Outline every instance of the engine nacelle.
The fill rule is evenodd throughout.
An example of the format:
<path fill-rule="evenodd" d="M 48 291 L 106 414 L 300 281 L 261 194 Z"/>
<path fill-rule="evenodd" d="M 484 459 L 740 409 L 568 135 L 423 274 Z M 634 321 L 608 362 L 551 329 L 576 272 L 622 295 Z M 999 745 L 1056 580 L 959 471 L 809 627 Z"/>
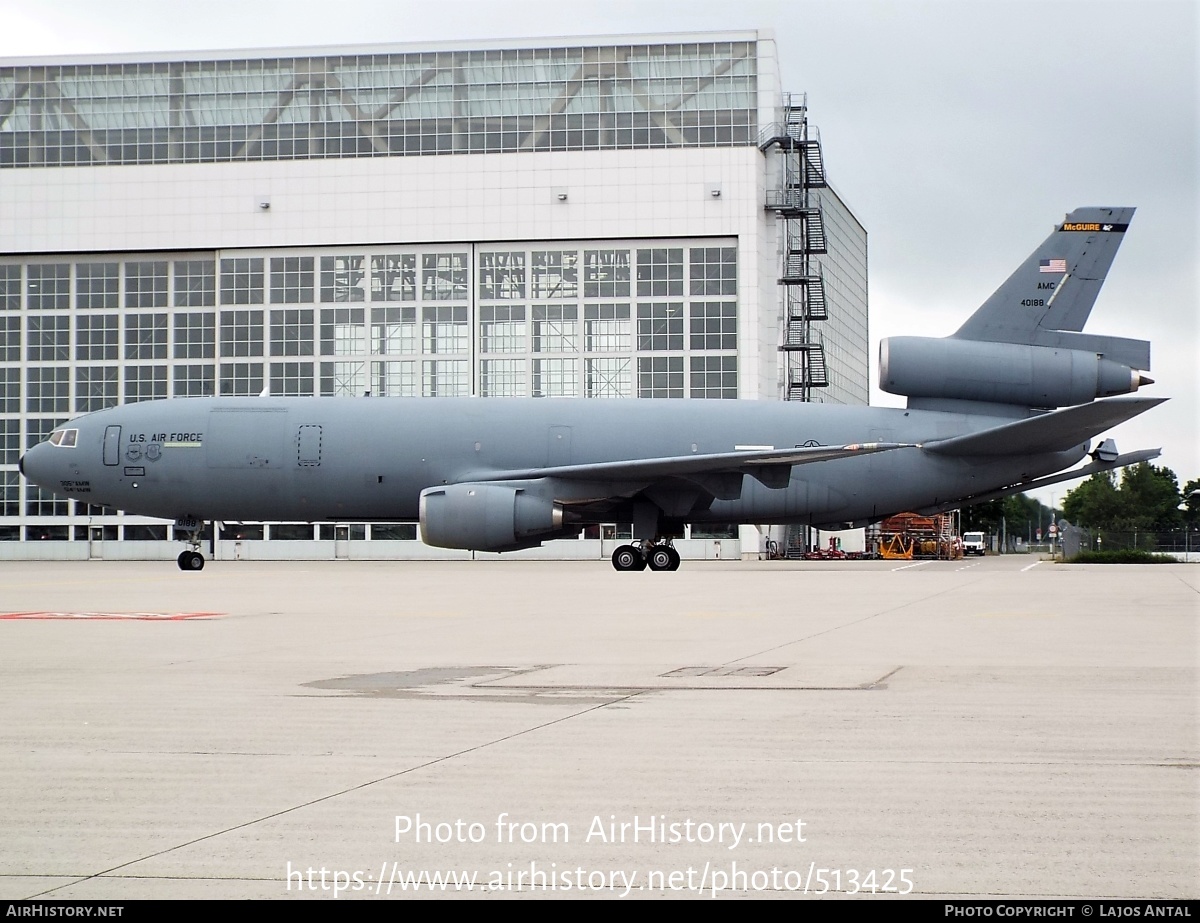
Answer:
<path fill-rule="evenodd" d="M 563 509 L 561 504 L 532 494 L 524 489 L 499 484 L 477 483 L 463 483 L 424 489 L 420 494 L 419 515 L 423 540 L 428 544 L 439 547 L 487 551 L 504 551 L 535 546 L 563 530 Z"/>
<path fill-rule="evenodd" d="M 880 341 L 880 388 L 887 392 L 910 397 L 970 400 L 1044 408 L 1085 404 L 1097 398 L 1129 393 L 1152 381 L 1136 370 L 1092 352 L 1032 345 L 974 341 L 950 338 L 894 337 Z"/>

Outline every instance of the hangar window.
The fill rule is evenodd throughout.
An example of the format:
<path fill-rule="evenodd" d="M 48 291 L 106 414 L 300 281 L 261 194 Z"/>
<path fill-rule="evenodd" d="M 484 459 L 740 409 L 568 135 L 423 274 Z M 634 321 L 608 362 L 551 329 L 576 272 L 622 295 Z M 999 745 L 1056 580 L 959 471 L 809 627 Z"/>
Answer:
<path fill-rule="evenodd" d="M 76 307 L 80 309 L 103 308 L 117 308 L 119 304 L 118 300 L 119 280 L 118 263 L 81 263 L 76 265 Z"/>
<path fill-rule="evenodd" d="M 625 352 L 630 349 L 632 336 L 631 327 L 630 308 L 628 304 L 585 305 L 585 352 Z"/>
<path fill-rule="evenodd" d="M 146 262 L 129 262 L 125 264 L 125 307 L 132 308 L 166 307 L 168 303 L 168 263 L 164 261 L 148 261 Z"/>
<path fill-rule="evenodd" d="M 125 325 L 125 359 L 167 359 L 167 313 L 148 314 L 127 314 Z"/>
<path fill-rule="evenodd" d="M 483 252 L 479 254 L 480 267 L 479 298 L 487 300 L 521 299 L 525 297 L 525 265 L 526 253 L 519 252 Z"/>
<path fill-rule="evenodd" d="M 522 352 L 526 351 L 526 315 L 524 306 L 481 306 L 480 311 L 480 349 L 484 353 Z"/>
<path fill-rule="evenodd" d="M 127 541 L 165 541 L 167 537 L 167 525 L 125 524 L 123 528 L 123 538 Z"/>
<path fill-rule="evenodd" d="M 215 260 L 179 260 L 174 263 L 175 288 L 174 303 L 176 307 L 202 307 L 215 305 L 216 281 Z"/>
<path fill-rule="evenodd" d="M 31 516 L 68 516 L 68 502 L 63 499 L 58 499 L 50 492 L 37 487 L 31 484 L 26 484 L 26 515 Z M 27 538 L 37 539 L 61 537 L 50 531 L 58 527 L 36 526 L 29 526 L 27 530 Z M 66 539 L 65 533 L 61 538 Z"/>
<path fill-rule="evenodd" d="M 384 355 L 411 354 L 418 352 L 415 307 L 371 308 L 372 331 L 371 350 L 373 354 Z"/>
<path fill-rule="evenodd" d="M 192 397 L 213 396 L 215 392 L 215 367 L 209 363 L 201 365 L 176 365 L 173 374 L 174 383 L 173 388 L 173 396 L 178 397 Z"/>
<path fill-rule="evenodd" d="M 81 314 L 76 317 L 75 350 L 77 360 L 90 361 L 112 361 L 118 359 L 118 314 L 94 315 Z"/>
<path fill-rule="evenodd" d="M 690 396 L 694 398 L 721 399 L 737 399 L 737 356 L 702 356 L 691 358 L 690 380 Z"/>
<path fill-rule="evenodd" d="M 684 398 L 684 382 L 683 357 L 664 356 L 662 357 L 639 357 L 638 362 L 638 398 Z"/>
<path fill-rule="evenodd" d="M 124 391 L 126 404 L 144 400 L 162 399 L 167 397 L 167 366 L 159 365 L 157 366 L 126 366 Z"/>
<path fill-rule="evenodd" d="M 20 419 L 6 419 L 0 418 L 0 464 L 7 465 L 15 465 L 19 462 L 20 450 L 20 442 L 19 437 Z"/>
<path fill-rule="evenodd" d="M 26 408 L 27 412 L 48 413 L 69 413 L 69 386 L 70 370 L 65 367 L 33 367 L 27 370 L 26 395 Z"/>
<path fill-rule="evenodd" d="M 81 366 L 76 369 L 75 402 L 75 412 L 80 413 L 87 413 L 114 406 L 118 403 L 118 368 L 114 366 Z"/>
<path fill-rule="evenodd" d="M 44 315 L 30 315 L 27 320 L 27 359 L 34 361 L 42 361 L 65 360 L 69 358 L 69 336 L 70 318 L 66 316 Z"/>
<path fill-rule="evenodd" d="M 275 356 L 313 356 L 314 320 L 314 309 L 288 309 L 286 310 L 271 310 L 270 315 L 270 355 Z"/>
<path fill-rule="evenodd" d="M 271 303 L 309 303 L 313 302 L 314 280 L 314 258 L 310 256 L 290 256 L 288 257 L 274 257 L 270 259 L 271 293 Z"/>
<path fill-rule="evenodd" d="M 417 523 L 371 523 L 370 528 L 370 540 L 394 540 L 417 541 Z"/>
<path fill-rule="evenodd" d="M 693 302 L 691 306 L 690 337 L 691 350 L 733 350 L 737 348 L 737 304 L 731 302 Z"/>
<path fill-rule="evenodd" d="M 417 361 L 384 361 L 371 363 L 371 390 L 373 394 L 385 397 L 414 397 L 418 395 L 417 369 Z"/>
<path fill-rule="evenodd" d="M 429 397 L 466 396 L 470 394 L 469 363 L 461 360 L 428 360 L 423 362 L 422 385 L 422 396 Z"/>
<path fill-rule="evenodd" d="M 0 265 L 0 310 L 20 310 L 22 265 Z"/>
<path fill-rule="evenodd" d="M 221 363 L 219 373 L 219 387 L 221 396 L 256 396 L 263 391 L 263 363 Z"/>
<path fill-rule="evenodd" d="M 20 361 L 20 343 L 21 339 L 20 316 L 10 316 L 8 317 L 0 317 L 0 361 Z"/>
<path fill-rule="evenodd" d="M 480 362 L 480 395 L 486 397 L 511 397 L 526 396 L 526 361 L 522 359 L 489 359 Z"/>
<path fill-rule="evenodd" d="M 28 310 L 67 309 L 70 305 L 69 293 L 70 287 L 70 264 L 30 264 L 27 270 L 27 305 Z"/>
<path fill-rule="evenodd" d="M 174 358 L 180 359 L 215 358 L 215 339 L 216 319 L 213 313 L 188 312 L 174 314 Z"/>
<path fill-rule="evenodd" d="M 535 358 L 532 362 L 532 383 L 531 392 L 533 397 L 574 397 L 578 395 L 577 379 L 578 375 L 578 359 L 555 358 L 551 359 Z"/>
<path fill-rule="evenodd" d="M 638 249 L 637 254 L 637 296 L 644 297 L 682 296 L 684 272 L 682 248 L 656 248 L 652 249 Z"/>
<path fill-rule="evenodd" d="M 372 261 L 371 296 L 372 301 L 416 301 L 416 258 L 415 254 L 373 255 Z M 333 298 L 323 297 L 323 300 L 359 300 L 354 298 Z M 344 258 L 350 260 L 360 258 Z"/>
<path fill-rule="evenodd" d="M 422 266 L 422 300 L 465 300 L 469 297 L 468 278 L 468 253 L 431 253 L 423 255 Z"/>
<path fill-rule="evenodd" d="M 643 303 L 638 305 L 638 351 L 682 351 L 684 347 L 683 324 L 683 305 L 680 301 L 668 303 Z"/>
<path fill-rule="evenodd" d="M 357 396 L 363 394 L 365 390 L 364 363 L 360 362 L 321 362 L 321 395 L 326 396 Z"/>
<path fill-rule="evenodd" d="M 431 354 L 444 354 L 465 353 L 469 351 L 470 330 L 467 321 L 467 307 L 423 307 L 423 334 L 424 352 Z"/>
<path fill-rule="evenodd" d="M 576 305 L 536 305 L 531 308 L 532 318 L 532 352 L 576 352 L 578 313 Z"/>
<path fill-rule="evenodd" d="M 736 248 L 729 247 L 690 248 L 690 291 L 692 295 L 735 295 L 737 290 Z"/>
<path fill-rule="evenodd" d="M 220 316 L 220 354 L 222 358 L 263 356 L 263 310 L 240 310 L 238 311 L 221 311 Z"/>
<path fill-rule="evenodd" d="M 0 471 L 0 516 L 9 517 L 16 517 L 19 513 L 19 476 L 16 470 Z M 0 531 L 0 540 L 8 540 L 4 533 Z"/>
<path fill-rule="evenodd" d="M 263 258 L 258 258 L 221 259 L 221 304 L 263 304 Z"/>
<path fill-rule="evenodd" d="M 0 368 L 0 412 L 13 413 L 19 412 L 21 391 L 20 383 L 22 371 L 18 368 Z"/>
<path fill-rule="evenodd" d="M 584 294 L 586 298 L 628 297 L 630 290 L 630 267 L 629 262 L 630 252 L 626 250 L 592 250 L 584 252 Z"/>
<path fill-rule="evenodd" d="M 322 256 L 321 261 L 321 302 L 362 302 L 366 301 L 364 257 L 360 255 L 338 255 L 336 256 Z"/>
<path fill-rule="evenodd" d="M 584 395 L 590 398 L 626 398 L 632 396 L 632 373 L 631 360 L 627 358 L 589 358 L 585 360 Z"/>
<path fill-rule="evenodd" d="M 578 294 L 578 251 L 533 251 L 532 256 L 532 298 L 576 298 Z"/>
<path fill-rule="evenodd" d="M 274 396 L 313 396 L 314 390 L 313 363 L 309 362 L 270 363 L 270 394 Z"/>
<path fill-rule="evenodd" d="M 328 356 L 359 355 L 365 353 L 365 308 L 358 308 L 321 309 L 321 355 Z"/>
<path fill-rule="evenodd" d="M 312 524 L 273 523 L 269 527 L 270 538 L 274 541 L 313 541 L 314 529 Z"/>

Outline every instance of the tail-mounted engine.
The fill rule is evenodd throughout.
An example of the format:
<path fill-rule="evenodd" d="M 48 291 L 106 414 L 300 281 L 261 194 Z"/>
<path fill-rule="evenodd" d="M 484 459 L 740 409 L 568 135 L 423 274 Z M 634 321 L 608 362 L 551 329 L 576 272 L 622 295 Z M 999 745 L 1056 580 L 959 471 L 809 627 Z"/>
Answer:
<path fill-rule="evenodd" d="M 1060 407 L 1088 403 L 1097 398 L 1136 392 L 1140 386 L 1153 382 L 1139 371 L 1091 351 L 1021 344 L 976 341 L 952 338 L 893 337 L 880 341 L 880 389 L 913 398 L 951 399 L 1000 403 L 1042 408 Z"/>

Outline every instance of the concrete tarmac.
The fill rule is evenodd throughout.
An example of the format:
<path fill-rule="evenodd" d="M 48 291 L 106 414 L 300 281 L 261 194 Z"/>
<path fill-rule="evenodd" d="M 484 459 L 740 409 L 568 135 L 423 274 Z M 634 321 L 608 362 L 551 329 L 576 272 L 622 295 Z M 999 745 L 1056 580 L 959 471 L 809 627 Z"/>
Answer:
<path fill-rule="evenodd" d="M 216 563 L 194 574 L 165 563 L 28 563 L 0 568 L 0 897 L 57 899 L 218 898 L 394 899 L 418 895 L 454 897 L 700 897 L 896 896 L 978 898 L 1200 898 L 1198 748 L 1200 569 L 1193 565 L 1064 566 L 1016 556 L 954 562 L 686 562 L 678 573 L 618 573 L 598 562 Z"/>

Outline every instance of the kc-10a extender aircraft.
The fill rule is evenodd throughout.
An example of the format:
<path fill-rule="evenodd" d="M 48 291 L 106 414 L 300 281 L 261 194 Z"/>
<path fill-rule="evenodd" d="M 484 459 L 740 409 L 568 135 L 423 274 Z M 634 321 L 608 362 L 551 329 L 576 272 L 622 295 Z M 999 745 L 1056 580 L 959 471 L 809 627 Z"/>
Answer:
<path fill-rule="evenodd" d="M 1091 438 L 1163 401 L 1159 398 L 1103 399 L 1149 385 L 1149 342 L 1081 333 L 1135 209 L 1091 207 L 1074 210 L 956 333 L 946 338 L 896 337 L 881 341 L 880 387 L 908 398 L 906 409 L 839 406 L 781 401 L 250 397 L 171 399 L 113 407 L 66 422 L 21 459 L 20 470 L 31 482 L 66 498 L 174 520 L 191 544 L 177 559 L 182 570 L 201 570 L 200 534 L 204 521 L 419 521 L 424 542 L 448 548 L 506 552 L 577 534 L 586 523 L 632 521 L 634 542 L 618 548 L 611 557 L 616 570 L 675 570 L 680 559 L 671 542 L 685 523 L 862 525 L 901 511 L 941 511 L 1157 457 L 1156 448 L 1119 456 L 1112 439 L 1102 440 L 1087 463 L 1061 474 L 1088 454 Z"/>

